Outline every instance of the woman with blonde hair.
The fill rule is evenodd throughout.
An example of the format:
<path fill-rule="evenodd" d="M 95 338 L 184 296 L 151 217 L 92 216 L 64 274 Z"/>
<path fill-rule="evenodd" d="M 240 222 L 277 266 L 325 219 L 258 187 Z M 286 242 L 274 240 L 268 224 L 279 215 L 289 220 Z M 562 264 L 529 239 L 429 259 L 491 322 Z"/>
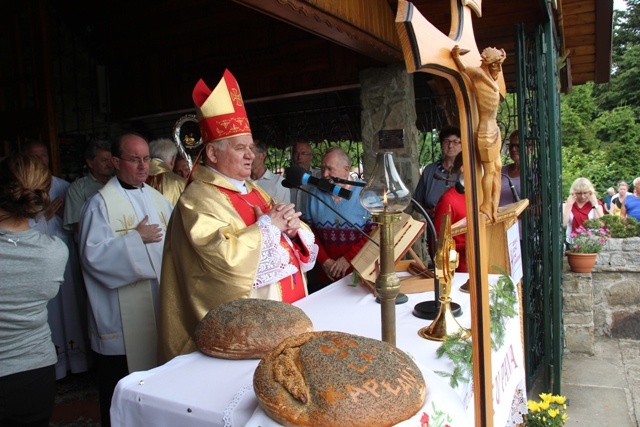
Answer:
<path fill-rule="evenodd" d="M 0 161 L 0 337 L 0 426 L 48 426 L 54 405 L 56 381 L 55 366 L 57 359 L 56 350 L 51 337 L 51 331 L 47 321 L 47 304 L 59 291 L 68 257 L 68 247 L 57 237 L 53 237 L 30 228 L 29 221 L 45 210 L 50 204 L 49 191 L 52 179 L 48 169 L 38 158 L 24 154 L 16 154 Z"/>
<path fill-rule="evenodd" d="M 601 218 L 604 214 L 604 207 L 598 199 L 596 192 L 592 183 L 586 178 L 581 177 L 576 179 L 572 184 L 570 190 L 570 194 L 563 206 L 563 225 L 566 229 L 567 242 L 571 242 L 571 233 L 582 225 L 588 219 Z"/>

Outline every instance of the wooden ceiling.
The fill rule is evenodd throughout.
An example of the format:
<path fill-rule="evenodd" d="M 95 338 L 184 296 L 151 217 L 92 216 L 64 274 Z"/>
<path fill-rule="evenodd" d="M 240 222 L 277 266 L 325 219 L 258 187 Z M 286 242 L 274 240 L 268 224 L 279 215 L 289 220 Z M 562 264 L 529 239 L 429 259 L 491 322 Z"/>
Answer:
<path fill-rule="evenodd" d="M 388 28 L 393 28 L 397 0 L 354 0 L 337 2 L 328 0 L 96 0 L 50 0 L 57 17 L 66 21 L 81 38 L 86 48 L 109 72 L 111 107 L 115 118 L 126 118 L 192 109 L 191 91 L 196 81 L 201 77 L 211 86 L 215 85 L 225 68 L 230 68 L 240 83 L 245 100 L 288 99 L 302 95 L 336 93 L 358 87 L 360 70 L 404 61 L 396 34 L 390 34 Z M 558 0 L 557 10 L 548 9 L 548 2 L 540 0 L 483 0 L 481 18 L 474 16 L 473 23 L 479 49 L 490 46 L 506 49 L 508 57 L 503 68 L 507 87 L 515 87 L 515 70 L 514 25 L 521 23 L 530 31 L 550 12 L 558 25 L 560 38 L 568 55 L 568 83 L 578 85 L 589 81 L 604 82 L 609 81 L 613 0 Z M 443 32 L 448 33 L 450 24 L 450 0 L 416 0 L 412 2 L 424 16 Z M 357 26 L 340 16 L 348 12 L 360 16 Z M 385 25 L 374 26 L 383 16 Z M 343 102 L 332 98 L 329 102 Z"/>

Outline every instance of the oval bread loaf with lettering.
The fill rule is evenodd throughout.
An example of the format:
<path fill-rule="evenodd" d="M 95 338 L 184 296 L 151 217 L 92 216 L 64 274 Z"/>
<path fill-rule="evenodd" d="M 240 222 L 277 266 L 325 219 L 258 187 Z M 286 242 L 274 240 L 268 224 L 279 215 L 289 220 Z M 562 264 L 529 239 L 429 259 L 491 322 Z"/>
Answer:
<path fill-rule="evenodd" d="M 426 395 L 426 386 L 421 371 L 409 356 L 391 344 L 369 338 L 340 332 L 323 331 L 306 333 L 288 338 L 262 359 L 254 373 L 253 383 L 255 393 L 260 405 L 271 418 L 285 426 L 303 426 L 378 427 L 394 425 L 413 416 L 422 408 Z"/>
<path fill-rule="evenodd" d="M 210 356 L 227 359 L 258 359 L 263 357 L 283 340 L 288 337 L 313 330 L 312 322 L 302 310 L 285 302 L 257 299 L 242 299 L 222 304 L 210 310 L 198 324 L 194 336 L 197 347 L 203 353 Z"/>

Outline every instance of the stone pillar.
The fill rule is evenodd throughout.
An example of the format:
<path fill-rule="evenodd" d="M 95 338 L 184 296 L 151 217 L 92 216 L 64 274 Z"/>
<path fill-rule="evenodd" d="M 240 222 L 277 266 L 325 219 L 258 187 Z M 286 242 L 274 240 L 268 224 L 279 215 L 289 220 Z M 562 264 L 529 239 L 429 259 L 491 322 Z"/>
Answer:
<path fill-rule="evenodd" d="M 404 183 L 413 194 L 420 177 L 418 162 L 419 158 L 418 135 L 416 123 L 415 96 L 414 92 L 413 75 L 409 74 L 403 64 L 395 64 L 384 68 L 375 68 L 363 70 L 360 74 L 361 92 L 361 120 L 363 151 L 363 160 L 365 179 L 367 178 L 367 172 L 372 170 L 376 159 L 376 153 L 380 151 L 393 151 L 394 163 Z M 403 139 L 393 141 L 394 148 L 381 147 L 380 140 L 381 131 L 398 131 L 403 130 Z M 414 246 L 414 250 L 423 260 L 427 259 L 423 238 L 419 239 Z M 405 212 L 412 213 L 412 206 Z M 420 215 L 415 216 L 419 219 L 423 219 Z"/>
<path fill-rule="evenodd" d="M 566 349 L 570 352 L 594 354 L 594 332 L 593 289 L 592 273 L 573 273 L 565 270 L 563 277 L 563 320 L 565 335 Z"/>
<path fill-rule="evenodd" d="M 405 184 L 413 193 L 419 178 L 418 155 L 418 131 L 416 125 L 415 96 L 413 82 L 413 76 L 407 72 L 404 65 L 392 65 L 385 68 L 366 69 L 360 73 L 361 91 L 361 119 L 363 150 L 363 159 L 365 178 L 368 171 L 372 170 L 378 151 L 393 151 L 396 168 Z M 380 131 L 386 130 L 404 130 L 404 137 L 400 147 L 388 149 L 380 147 L 379 139 Z"/>

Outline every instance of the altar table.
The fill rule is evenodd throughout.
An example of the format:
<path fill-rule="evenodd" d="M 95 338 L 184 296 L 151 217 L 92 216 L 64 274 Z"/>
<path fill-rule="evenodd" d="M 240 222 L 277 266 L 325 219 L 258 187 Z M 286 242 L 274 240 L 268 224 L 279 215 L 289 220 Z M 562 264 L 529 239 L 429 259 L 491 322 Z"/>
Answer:
<path fill-rule="evenodd" d="M 243 426 L 266 427 L 279 425 L 269 418 L 259 406 L 252 387 L 253 373 L 260 360 L 229 360 L 210 357 L 197 352 L 177 357 L 165 364 L 152 370 L 132 373 L 119 382 L 114 393 L 111 410 L 112 426 L 160 427 L 165 426 Z M 436 352 L 441 343 L 420 338 L 417 331 L 432 322 L 412 316 L 412 309 L 417 303 L 435 298 L 433 291 L 419 294 L 409 294 L 409 303 L 396 305 L 396 345 L 413 357 L 423 373 L 427 387 L 427 398 L 423 407 L 415 416 L 398 425 L 420 427 L 423 412 L 432 417 L 449 417 L 449 426 L 473 426 L 473 386 L 463 382 L 455 390 L 449 386 L 448 379 L 438 376 L 437 371 L 453 372 L 453 364 L 447 357 L 437 359 Z M 316 331 L 330 330 L 347 332 L 381 340 L 380 306 L 366 288 L 353 284 L 350 275 L 341 280 L 295 303 L 310 317 Z M 526 411 L 526 398 L 520 321 L 518 317 L 508 320 L 505 344 L 492 354 L 494 394 L 494 426 L 515 425 Z M 457 319 L 463 327 L 470 327 L 469 295 L 459 291 L 459 287 L 467 280 L 468 275 L 459 273 L 454 276 L 452 298 L 462 306 L 463 314 Z M 490 276 L 490 283 L 496 283 L 498 276 Z"/>

